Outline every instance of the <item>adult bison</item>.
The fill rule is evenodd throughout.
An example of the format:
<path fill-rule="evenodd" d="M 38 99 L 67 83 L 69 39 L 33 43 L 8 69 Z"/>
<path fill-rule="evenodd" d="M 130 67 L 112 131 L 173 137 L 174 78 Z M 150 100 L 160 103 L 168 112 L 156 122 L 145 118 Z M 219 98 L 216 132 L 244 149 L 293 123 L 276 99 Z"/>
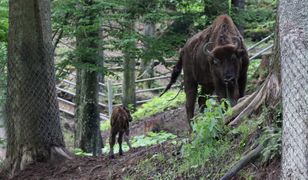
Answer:
<path fill-rule="evenodd" d="M 179 60 L 173 69 L 171 79 L 162 95 L 175 83 L 183 67 L 184 75 L 184 87 L 186 95 L 186 107 L 187 117 L 189 124 L 194 115 L 194 108 L 197 95 L 197 91 L 198 85 L 201 85 L 201 94 L 198 99 L 198 103 L 201 108 L 206 102 L 205 94 L 216 94 L 219 99 L 224 98 L 229 99 L 232 105 L 234 105 L 238 99 L 244 95 L 247 76 L 247 70 L 249 62 L 248 54 L 243 42 L 243 39 L 235 25 L 230 17 L 226 15 L 219 15 L 211 26 L 190 38 L 181 50 Z"/>

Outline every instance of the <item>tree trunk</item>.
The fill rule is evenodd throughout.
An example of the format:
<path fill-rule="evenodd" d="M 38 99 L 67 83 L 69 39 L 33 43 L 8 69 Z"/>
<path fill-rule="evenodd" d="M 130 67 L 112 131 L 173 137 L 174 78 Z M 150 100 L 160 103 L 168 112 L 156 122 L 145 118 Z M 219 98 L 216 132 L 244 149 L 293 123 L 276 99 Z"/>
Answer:
<path fill-rule="evenodd" d="M 55 73 L 51 35 L 50 1 L 46 0 L 24 0 L 20 1 L 12 0 L 9 3 L 9 37 L 8 60 L 8 93 L 6 106 L 7 114 L 6 126 L 7 134 L 7 154 L 8 168 L 12 175 L 21 170 L 34 161 L 39 162 L 45 162 L 51 160 L 63 160 L 63 157 L 69 158 L 65 151 L 65 146 L 60 124 L 59 111 L 55 86 Z"/>
<path fill-rule="evenodd" d="M 235 10 L 234 15 L 234 16 L 238 17 L 242 17 L 242 12 L 244 11 L 245 7 L 245 0 L 232 0 L 232 5 L 236 8 L 232 8 Z M 242 22 L 237 22 L 236 20 L 235 24 L 236 22 L 237 27 L 239 30 L 242 36 L 244 36 L 244 24 L 243 26 Z"/>
<path fill-rule="evenodd" d="M 103 41 L 104 43 L 104 39 L 103 35 L 104 37 L 103 25 L 104 24 L 100 23 L 99 34 L 99 54 L 100 60 L 98 62 L 99 67 L 102 69 L 104 69 L 104 45 Z M 98 75 L 98 81 L 102 83 L 104 83 L 104 76 L 105 76 L 103 72 L 100 72 Z M 104 87 L 100 86 L 101 88 L 98 90 L 102 91 Z"/>
<path fill-rule="evenodd" d="M 136 105 L 135 85 L 135 67 L 136 63 L 134 58 L 130 58 L 126 56 L 124 62 L 124 70 L 123 89 L 123 104 L 125 107 L 129 107 L 129 105 L 133 105 L 133 109 Z"/>
<path fill-rule="evenodd" d="M 307 94 L 308 90 L 308 39 L 308 15 L 307 11 L 308 7 L 308 1 L 304 0 L 293 0 L 295 1 L 280 0 L 278 9 L 280 37 L 281 59 L 282 94 L 283 112 L 283 123 L 282 154 L 282 179 L 308 179 L 308 98 Z"/>
<path fill-rule="evenodd" d="M 77 25 L 76 36 L 77 45 L 76 52 L 78 60 L 77 65 L 77 73 L 76 102 L 77 108 L 76 112 L 77 126 L 75 134 L 75 147 L 79 148 L 85 152 L 92 152 L 94 156 L 97 154 L 97 150 L 101 149 L 98 145 L 100 133 L 99 130 L 99 120 L 98 97 L 98 74 L 95 69 L 91 68 L 97 66 L 99 57 L 98 49 L 99 45 L 97 39 L 99 39 L 99 26 L 96 22 L 96 14 L 92 8 L 94 3 L 93 1 L 85 1 L 81 11 L 83 15 L 79 20 Z"/>
<path fill-rule="evenodd" d="M 204 13 L 209 19 L 209 20 L 206 25 L 210 24 L 216 17 L 222 14 L 228 14 L 228 1 L 224 0 L 214 0 L 216 1 L 210 0 L 204 0 Z"/>
<path fill-rule="evenodd" d="M 136 107 L 136 103 L 135 84 L 135 68 L 136 64 L 135 57 L 130 54 L 132 53 L 127 52 L 123 52 L 125 53 L 124 65 L 123 70 L 124 68 L 123 77 L 123 97 L 122 101 L 124 106 L 128 108 L 130 104 L 134 108 Z M 131 22 L 129 26 L 131 32 L 132 31 L 134 30 L 133 27 L 134 23 Z M 135 44 L 131 43 L 131 46 L 135 46 Z"/>
<path fill-rule="evenodd" d="M 140 73 L 141 73 L 140 77 L 143 79 L 144 78 L 150 78 L 154 76 L 153 64 L 153 60 L 142 60 L 141 64 L 141 68 Z M 145 27 L 144 32 L 145 36 L 152 37 L 154 37 L 155 31 L 155 24 L 153 23 L 148 23 L 150 24 L 146 24 Z M 145 84 L 145 88 L 151 88 L 153 81 L 146 81 Z M 148 45 L 145 45 L 145 48 L 149 48 Z"/>

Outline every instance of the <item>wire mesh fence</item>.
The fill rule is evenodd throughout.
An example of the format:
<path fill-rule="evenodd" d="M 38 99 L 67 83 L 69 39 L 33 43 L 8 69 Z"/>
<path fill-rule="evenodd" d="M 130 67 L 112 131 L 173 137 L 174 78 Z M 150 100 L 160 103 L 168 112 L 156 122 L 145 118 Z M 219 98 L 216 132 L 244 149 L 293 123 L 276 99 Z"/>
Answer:
<path fill-rule="evenodd" d="M 297 35 L 289 34 L 289 35 L 282 37 L 282 44 L 287 46 L 281 46 L 282 57 L 281 59 L 282 87 L 283 109 L 283 128 L 282 173 L 282 179 L 308 179 L 308 116 L 307 114 L 308 106 L 308 55 L 306 50 L 305 40 L 302 39 L 303 37 Z"/>

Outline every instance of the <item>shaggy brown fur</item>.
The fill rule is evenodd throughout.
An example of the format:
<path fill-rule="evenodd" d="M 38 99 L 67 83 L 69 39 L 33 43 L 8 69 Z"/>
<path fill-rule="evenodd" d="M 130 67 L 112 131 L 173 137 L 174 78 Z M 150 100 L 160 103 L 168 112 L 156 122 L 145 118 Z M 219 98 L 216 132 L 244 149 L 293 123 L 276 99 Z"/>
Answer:
<path fill-rule="evenodd" d="M 233 105 L 239 98 L 244 96 L 247 76 L 247 70 L 249 62 L 248 54 L 244 45 L 242 37 L 230 17 L 226 15 L 222 15 L 217 17 L 213 24 L 206 29 L 198 33 L 188 40 L 184 47 L 180 50 L 180 56 L 179 60 L 173 69 L 171 80 L 163 93 L 165 93 L 174 84 L 182 69 L 184 72 L 184 87 L 186 95 L 186 107 L 187 117 L 189 124 L 194 115 L 194 108 L 197 95 L 197 89 L 198 85 L 201 85 L 201 95 L 198 99 L 198 103 L 202 110 L 206 100 L 204 95 L 209 94 L 216 94 L 219 99 L 226 98 L 230 100 Z"/>
<path fill-rule="evenodd" d="M 114 154 L 113 149 L 115 143 L 116 135 L 119 134 L 118 136 L 119 152 L 120 155 L 123 155 L 122 146 L 122 139 L 124 135 L 124 139 L 127 143 L 130 149 L 131 149 L 131 146 L 129 142 L 129 122 L 133 121 L 130 113 L 128 109 L 124 107 L 114 107 L 112 112 L 111 119 L 111 128 L 109 144 L 110 144 L 110 154 L 109 152 L 110 158 L 114 158 Z"/>

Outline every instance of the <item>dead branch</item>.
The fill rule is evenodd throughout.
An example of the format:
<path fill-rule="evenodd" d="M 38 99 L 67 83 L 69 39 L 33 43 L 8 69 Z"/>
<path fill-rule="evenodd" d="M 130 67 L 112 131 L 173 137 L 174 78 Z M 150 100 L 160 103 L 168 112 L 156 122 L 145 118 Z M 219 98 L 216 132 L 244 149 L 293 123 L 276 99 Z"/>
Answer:
<path fill-rule="evenodd" d="M 264 148 L 262 144 L 259 144 L 256 148 L 251 151 L 238 162 L 219 180 L 228 180 L 235 176 L 238 172 L 250 162 L 257 158 L 263 149 Z"/>
<path fill-rule="evenodd" d="M 56 48 L 59 43 L 61 38 L 62 38 L 63 34 L 63 29 L 60 29 L 59 35 L 57 37 L 53 46 L 53 50 L 54 52 Z"/>
<path fill-rule="evenodd" d="M 94 167 L 90 170 L 89 175 L 90 176 L 94 170 L 98 169 L 99 168 L 104 167 L 102 165 L 98 165 Z"/>

